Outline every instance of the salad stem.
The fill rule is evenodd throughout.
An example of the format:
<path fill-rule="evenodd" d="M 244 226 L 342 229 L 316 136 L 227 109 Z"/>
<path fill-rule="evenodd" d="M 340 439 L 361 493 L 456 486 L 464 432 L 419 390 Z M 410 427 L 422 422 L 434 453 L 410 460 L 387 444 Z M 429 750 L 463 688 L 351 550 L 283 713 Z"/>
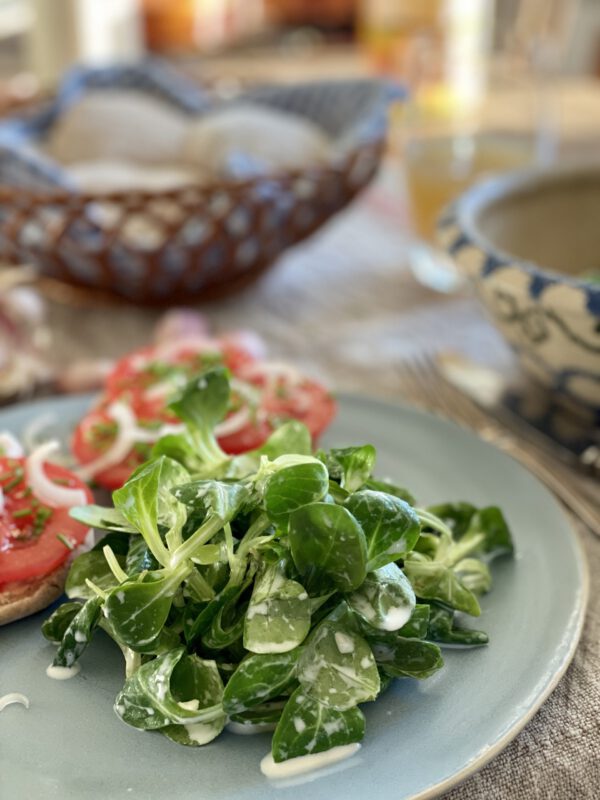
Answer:
<path fill-rule="evenodd" d="M 188 586 L 192 588 L 197 596 L 197 599 L 201 601 L 207 601 L 211 600 L 215 597 L 215 593 L 211 586 L 206 581 L 198 570 L 199 569 L 194 569 L 187 580 Z"/>
<path fill-rule="evenodd" d="M 195 551 L 202 545 L 209 541 L 223 526 L 223 521 L 219 516 L 214 516 L 208 520 L 197 530 L 181 545 L 172 553 L 169 563 L 170 568 L 174 568 L 181 564 L 184 560 L 193 556 Z"/>
<path fill-rule="evenodd" d="M 121 567 L 112 549 L 108 544 L 103 547 L 103 553 L 111 571 L 119 583 L 122 583 L 128 579 L 128 575 Z"/>

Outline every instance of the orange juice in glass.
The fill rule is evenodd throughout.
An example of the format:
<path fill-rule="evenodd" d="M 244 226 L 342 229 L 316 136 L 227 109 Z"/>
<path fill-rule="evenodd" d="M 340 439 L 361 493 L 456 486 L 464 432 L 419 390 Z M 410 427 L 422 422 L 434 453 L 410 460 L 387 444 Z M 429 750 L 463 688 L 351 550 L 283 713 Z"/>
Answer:
<path fill-rule="evenodd" d="M 420 282 L 440 291 L 453 291 L 461 282 L 451 260 L 435 246 L 435 231 L 437 220 L 444 207 L 476 181 L 494 174 L 530 165 L 549 163 L 554 157 L 555 144 L 553 128 L 545 111 L 545 100 L 541 99 L 535 82 L 525 81 L 485 90 L 480 97 L 460 98 L 450 88 L 437 86 L 416 90 L 395 122 L 404 171 L 406 192 L 415 240 L 409 251 L 410 268 Z"/>
<path fill-rule="evenodd" d="M 535 161 L 537 149 L 534 138 L 524 134 L 488 131 L 490 132 L 451 136 L 440 136 L 419 139 L 408 143 L 404 151 L 405 178 L 413 226 L 418 236 L 429 242 L 434 242 L 437 218 L 444 207 L 477 180 L 491 174 L 517 168 Z"/>

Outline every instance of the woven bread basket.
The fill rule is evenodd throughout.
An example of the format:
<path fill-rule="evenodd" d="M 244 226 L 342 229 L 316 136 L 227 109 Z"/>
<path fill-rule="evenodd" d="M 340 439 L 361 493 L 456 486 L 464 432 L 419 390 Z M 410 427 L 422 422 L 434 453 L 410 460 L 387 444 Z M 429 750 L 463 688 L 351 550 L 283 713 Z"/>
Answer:
<path fill-rule="evenodd" d="M 162 304 L 195 298 L 208 299 L 231 292 L 251 282 L 288 247 L 304 239 L 344 206 L 371 180 L 377 169 L 383 148 L 389 101 L 398 93 L 382 81 L 360 80 L 251 88 L 238 98 L 303 116 L 322 127 L 335 143 L 334 155 L 326 162 L 305 170 L 163 191 L 123 191 L 106 194 L 80 193 L 67 186 L 61 168 L 32 147 L 70 103 L 87 91 L 121 87 L 157 95 L 190 115 L 199 114 L 211 106 L 211 94 L 160 63 L 152 62 L 140 66 L 82 70 L 72 73 L 51 105 L 0 125 L 0 258 L 7 262 L 33 264 L 46 276 L 71 284 L 114 293 L 137 303 Z"/>

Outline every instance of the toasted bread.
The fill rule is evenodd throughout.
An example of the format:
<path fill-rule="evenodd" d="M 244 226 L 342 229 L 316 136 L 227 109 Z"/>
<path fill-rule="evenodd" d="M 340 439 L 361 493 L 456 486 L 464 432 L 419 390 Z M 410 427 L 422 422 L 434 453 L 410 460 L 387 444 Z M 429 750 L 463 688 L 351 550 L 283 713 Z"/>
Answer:
<path fill-rule="evenodd" d="M 47 607 L 63 593 L 65 581 L 70 565 L 66 562 L 54 571 L 43 577 L 25 581 L 6 584 L 0 588 L 0 626 L 30 615 Z"/>

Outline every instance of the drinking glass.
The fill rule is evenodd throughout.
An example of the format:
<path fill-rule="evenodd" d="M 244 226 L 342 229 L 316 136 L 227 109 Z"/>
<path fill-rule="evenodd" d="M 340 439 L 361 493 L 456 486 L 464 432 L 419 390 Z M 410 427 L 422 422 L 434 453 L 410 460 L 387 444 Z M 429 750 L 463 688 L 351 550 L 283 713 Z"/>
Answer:
<path fill-rule="evenodd" d="M 502 5 L 503 15 L 485 0 L 478 0 L 470 9 L 470 18 L 457 16 L 446 18 L 446 26 L 450 31 L 440 46 L 439 36 L 422 35 L 414 41 L 405 61 L 411 95 L 397 116 L 396 134 L 399 138 L 407 196 L 414 237 L 408 252 L 409 265 L 420 282 L 438 291 L 451 292 L 462 283 L 452 261 L 435 246 L 435 226 L 441 210 L 474 182 L 489 175 L 524 166 L 548 164 L 555 158 L 556 133 L 552 80 L 560 60 L 559 38 L 565 38 L 566 22 L 562 16 L 560 26 L 549 13 L 554 4 L 528 0 L 513 5 L 512 17 Z M 562 2 L 562 12 L 573 4 Z"/>

